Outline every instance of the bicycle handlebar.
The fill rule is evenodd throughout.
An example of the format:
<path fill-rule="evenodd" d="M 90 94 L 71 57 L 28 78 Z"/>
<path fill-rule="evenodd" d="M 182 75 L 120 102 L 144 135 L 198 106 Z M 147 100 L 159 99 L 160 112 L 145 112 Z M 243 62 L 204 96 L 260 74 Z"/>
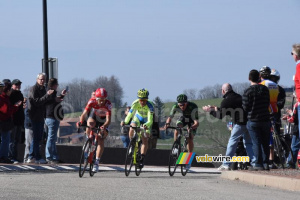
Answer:
<path fill-rule="evenodd" d="M 94 132 L 103 130 L 105 129 L 97 128 L 93 127 L 95 128 L 90 128 L 92 127 L 85 125 L 87 126 L 83 125 L 79 125 L 81 126 L 77 129 L 77 134 L 78 132 L 79 134 L 80 128 L 89 128 L 93 130 Z"/>
<path fill-rule="evenodd" d="M 166 132 L 168 128 L 169 129 L 173 129 L 180 130 L 180 129 L 184 131 L 189 131 L 189 129 L 182 128 L 178 127 L 172 127 L 170 126 L 166 128 Z"/>

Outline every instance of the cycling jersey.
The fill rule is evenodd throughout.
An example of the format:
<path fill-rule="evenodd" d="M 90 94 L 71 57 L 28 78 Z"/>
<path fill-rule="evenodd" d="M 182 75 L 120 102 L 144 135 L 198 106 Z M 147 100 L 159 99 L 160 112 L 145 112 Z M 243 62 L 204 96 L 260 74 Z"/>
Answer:
<path fill-rule="evenodd" d="M 270 99 L 270 107 L 269 109 L 270 113 L 277 113 L 278 111 L 277 101 L 278 97 L 279 91 L 278 85 L 274 82 L 269 80 L 263 80 L 260 84 L 265 86 L 268 87 L 269 91 Z"/>
<path fill-rule="evenodd" d="M 88 102 L 85 108 L 89 113 L 93 107 L 93 114 L 96 116 L 102 117 L 111 116 L 111 112 L 112 106 L 111 102 L 108 100 L 107 99 L 104 105 L 105 106 L 100 106 L 97 101 L 95 97 L 92 97 Z"/>
<path fill-rule="evenodd" d="M 170 114 L 170 117 L 173 118 L 176 112 L 179 112 L 183 114 L 181 115 L 188 119 L 194 120 L 198 120 L 198 107 L 195 103 L 191 102 L 187 102 L 188 104 L 185 110 L 183 111 L 182 111 L 177 103 L 175 103 L 172 107 Z"/>
<path fill-rule="evenodd" d="M 152 102 L 148 100 L 145 106 L 143 107 L 140 105 L 139 100 L 139 98 L 132 103 L 131 108 L 129 112 L 124 121 L 125 121 L 125 124 L 128 124 L 131 118 L 133 117 L 131 123 L 135 123 L 138 127 L 139 125 L 139 123 L 146 125 L 149 129 L 152 125 L 153 124 L 153 120 L 154 106 Z M 135 115 L 133 114 L 135 113 Z M 134 115 L 134 118 L 133 116 Z"/>

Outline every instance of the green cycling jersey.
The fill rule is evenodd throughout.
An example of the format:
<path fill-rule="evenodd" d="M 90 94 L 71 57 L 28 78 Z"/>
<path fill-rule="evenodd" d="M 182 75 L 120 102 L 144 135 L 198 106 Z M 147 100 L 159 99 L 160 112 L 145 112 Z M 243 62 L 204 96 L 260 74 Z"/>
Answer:
<path fill-rule="evenodd" d="M 175 103 L 172 107 L 170 114 L 170 117 L 173 118 L 176 112 L 177 112 L 181 113 L 183 117 L 194 120 L 198 120 L 198 107 L 195 103 L 187 101 L 189 102 L 187 102 L 188 104 L 185 110 L 183 111 L 182 111 L 177 103 Z"/>
<path fill-rule="evenodd" d="M 139 104 L 139 99 L 138 99 L 133 102 L 130 110 L 124 121 L 126 125 L 127 124 L 129 123 L 131 118 L 133 117 L 131 123 L 135 123 L 138 127 L 141 124 L 143 124 L 147 126 L 150 129 L 153 123 L 153 120 L 154 106 L 152 102 L 148 100 L 147 101 L 145 106 L 141 106 L 140 102 Z"/>

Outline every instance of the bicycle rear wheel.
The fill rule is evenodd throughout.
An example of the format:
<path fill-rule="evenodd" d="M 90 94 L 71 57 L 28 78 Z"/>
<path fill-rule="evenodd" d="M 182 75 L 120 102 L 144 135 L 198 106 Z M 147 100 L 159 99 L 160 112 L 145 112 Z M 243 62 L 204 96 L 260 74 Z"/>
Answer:
<path fill-rule="evenodd" d="M 178 158 L 181 151 L 181 147 L 179 143 L 177 142 L 179 141 L 175 141 L 173 144 L 173 145 L 170 152 L 169 159 L 169 175 L 172 176 L 173 176 L 175 172 L 177 167 L 176 163 Z"/>
<path fill-rule="evenodd" d="M 142 167 L 141 169 L 140 167 L 141 155 L 141 142 L 142 141 L 138 142 L 138 151 L 136 153 L 136 160 L 137 162 L 135 166 L 135 172 L 136 176 L 139 176 L 141 172 Z"/>
<path fill-rule="evenodd" d="M 278 165 L 281 165 L 282 166 L 282 170 L 283 168 L 284 170 L 285 158 L 283 147 L 281 141 L 278 136 L 277 134 L 274 138 L 273 136 L 274 147 L 274 151 L 276 156 L 277 156 L 278 160 Z"/>
<path fill-rule="evenodd" d="M 125 162 L 125 175 L 128 176 L 130 175 L 128 174 L 130 174 L 133 163 L 133 158 L 132 154 L 133 156 L 134 147 L 134 143 L 135 142 L 131 141 L 127 149 L 126 157 Z"/>
<path fill-rule="evenodd" d="M 88 164 L 88 155 L 89 149 L 91 145 L 89 138 L 85 143 L 82 149 L 81 157 L 80 160 L 79 175 L 80 179 L 84 174 Z"/>

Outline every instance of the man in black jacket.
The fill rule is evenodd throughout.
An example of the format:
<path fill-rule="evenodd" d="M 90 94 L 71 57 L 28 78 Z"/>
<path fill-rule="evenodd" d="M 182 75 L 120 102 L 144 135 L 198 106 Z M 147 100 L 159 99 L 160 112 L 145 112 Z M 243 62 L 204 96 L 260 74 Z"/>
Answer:
<path fill-rule="evenodd" d="M 13 118 L 14 127 L 11 133 L 10 138 L 10 143 L 9 148 L 10 146 L 9 153 L 9 157 L 14 164 L 16 164 L 20 161 L 17 160 L 18 155 L 17 157 L 18 152 L 17 149 L 18 145 L 21 141 L 22 135 L 22 131 L 24 124 L 24 113 L 23 104 L 21 104 L 18 109 L 16 113 L 14 113 Z M 12 104 L 14 104 L 19 101 L 23 102 L 24 98 L 22 92 L 20 91 L 22 82 L 18 79 L 14 79 L 12 82 L 12 91 L 10 96 L 10 100 Z"/>
<path fill-rule="evenodd" d="M 52 96 L 50 95 L 55 91 L 50 89 L 47 93 L 44 85 L 46 80 L 46 75 L 43 73 L 41 73 L 37 75 L 37 81 L 35 85 L 30 88 L 28 99 L 28 108 L 29 116 L 31 120 L 32 124 L 33 136 L 33 151 L 31 148 L 29 157 L 27 161 L 28 163 L 32 163 L 34 162 L 39 164 L 43 164 L 48 163 L 43 159 L 41 158 L 39 144 L 41 140 L 44 129 L 44 120 L 46 112 L 46 110 L 45 105 L 47 101 L 51 100 Z"/>
<path fill-rule="evenodd" d="M 240 140 L 241 136 L 243 136 L 243 141 L 248 155 L 251 160 L 251 164 L 254 164 L 255 159 L 252 147 L 252 141 L 247 129 L 246 125 L 247 121 L 246 113 L 244 111 L 242 107 L 242 97 L 238 94 L 233 91 L 232 87 L 229 83 L 225 83 L 222 87 L 223 100 L 220 107 L 212 106 L 208 105 L 203 107 L 203 110 L 210 113 L 213 116 L 219 119 L 221 119 L 227 115 L 231 117 L 233 124 L 233 128 L 231 132 L 231 135 L 229 139 L 226 152 L 226 156 L 230 156 L 231 158 L 234 156 L 238 143 Z M 230 170 L 230 166 L 231 162 L 224 160 L 222 165 L 218 169 L 219 171 L 226 170 Z"/>
<path fill-rule="evenodd" d="M 251 136 L 253 144 L 253 151 L 256 158 L 255 165 L 250 169 L 255 170 L 269 170 L 269 165 L 268 167 L 270 150 L 269 146 L 270 136 L 270 115 L 269 110 L 270 100 L 269 89 L 265 86 L 258 83 L 260 78 L 258 70 L 251 70 L 249 74 L 249 79 L 251 86 L 247 89 L 245 91 L 243 95 L 243 106 L 244 110 L 248 113 L 247 118 L 248 116 L 247 128 Z"/>

